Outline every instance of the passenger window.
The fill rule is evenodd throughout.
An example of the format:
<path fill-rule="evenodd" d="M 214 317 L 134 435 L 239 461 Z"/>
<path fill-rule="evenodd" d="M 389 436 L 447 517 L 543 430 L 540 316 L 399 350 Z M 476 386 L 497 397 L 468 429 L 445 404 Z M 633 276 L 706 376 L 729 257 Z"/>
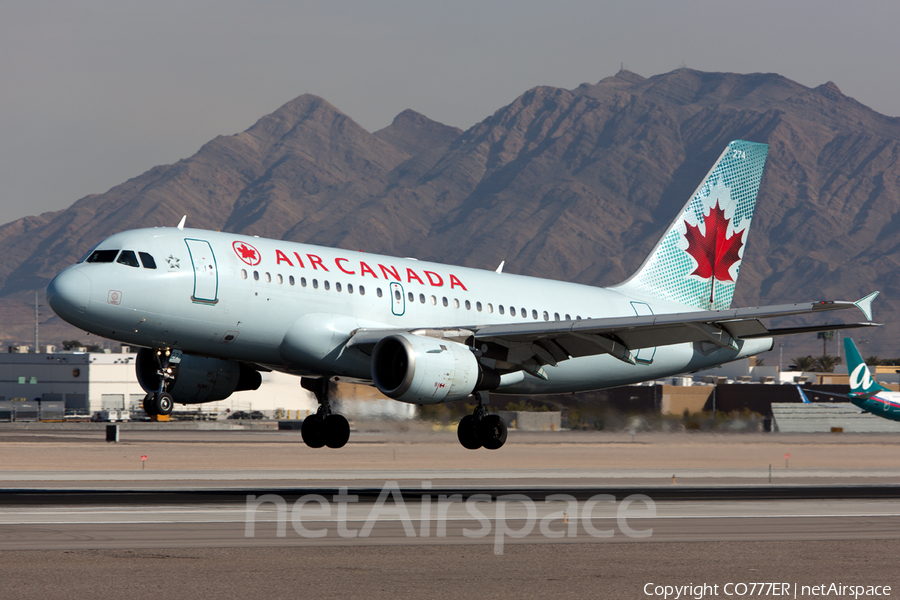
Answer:
<path fill-rule="evenodd" d="M 395 291 L 394 295 L 396 300 L 401 300 L 401 294 L 399 290 L 395 290 Z"/>
<path fill-rule="evenodd" d="M 330 290 L 330 283 L 328 280 L 324 280 L 323 285 L 323 286 L 326 291 Z"/>
<path fill-rule="evenodd" d="M 509 310 L 511 316 L 517 316 L 517 310 L 515 307 L 511 306 L 510 305 Z"/>
<path fill-rule="evenodd" d="M 410 302 L 414 302 L 415 298 L 414 293 L 410 292 L 408 294 L 408 301 Z"/>
<path fill-rule="evenodd" d="M 318 289 L 318 283 L 317 279 L 313 279 L 312 281 L 312 285 L 313 289 Z"/>
<path fill-rule="evenodd" d="M 341 292 L 342 290 L 342 286 L 340 282 L 336 282 L 335 287 L 335 288 L 337 292 Z"/>
<path fill-rule="evenodd" d="M 115 259 L 119 251 L 117 250 L 96 250 L 86 260 L 87 263 L 112 263 Z"/>
<path fill-rule="evenodd" d="M 255 281 L 259 281 L 260 278 L 259 273 L 259 272 L 254 270 L 253 272 L 253 276 Z"/>
<path fill-rule="evenodd" d="M 501 315 L 505 314 L 504 307 L 503 305 L 499 305 L 498 307 L 498 311 Z"/>
<path fill-rule="evenodd" d="M 560 317 L 559 313 L 554 313 L 554 320 L 556 321 L 560 321 Z"/>
<path fill-rule="evenodd" d="M 383 297 L 383 293 L 380 287 L 378 288 L 376 288 L 376 294 L 378 298 L 379 298 Z"/>
<path fill-rule="evenodd" d="M 289 285 L 294 286 L 295 284 L 295 279 L 293 275 L 290 275 L 288 281 L 289 281 Z"/>
<path fill-rule="evenodd" d="M 447 307 L 448 305 L 448 299 L 445 297 L 442 298 L 442 303 L 444 307 Z"/>
<path fill-rule="evenodd" d="M 307 286 L 307 282 L 305 278 L 306 277 L 302 277 L 300 281 L 302 287 L 306 287 Z"/>
<path fill-rule="evenodd" d="M 532 318 L 535 320 L 539 319 L 538 318 L 538 314 L 537 310 L 532 309 Z M 544 316 L 545 320 L 547 320 L 547 316 L 545 311 Z"/>
<path fill-rule="evenodd" d="M 458 299 L 454 299 L 453 301 L 455 309 L 456 308 L 460 308 L 460 304 Z"/>
<path fill-rule="evenodd" d="M 348 293 L 352 294 L 353 292 L 353 285 L 348 283 L 347 288 Z"/>
<path fill-rule="evenodd" d="M 360 295 L 365 295 L 365 290 L 364 286 L 360 285 L 358 289 Z"/>
<path fill-rule="evenodd" d="M 547 311 L 543 311 L 543 320 L 545 321 L 549 321 L 549 314 Z"/>
<path fill-rule="evenodd" d="M 277 274 L 276 277 L 277 282 L 278 284 L 282 284 L 283 282 L 283 278 L 281 274 Z"/>
<path fill-rule="evenodd" d="M 488 303 L 487 306 L 487 312 L 490 313 L 488 314 L 493 313 L 493 307 L 491 303 Z"/>
<path fill-rule="evenodd" d="M 138 252 L 139 256 L 144 268 L 149 269 L 156 269 L 157 267 L 156 263 L 152 256 L 148 253 L 144 252 Z"/>
<path fill-rule="evenodd" d="M 576 316 L 576 320 L 578 321 L 582 320 L 581 316 Z"/>
<path fill-rule="evenodd" d="M 565 320 L 570 322 L 571 318 L 569 314 L 565 314 Z"/>
<path fill-rule="evenodd" d="M 436 296 L 432 295 L 431 297 L 431 301 L 432 305 L 437 305 L 437 300 Z"/>
<path fill-rule="evenodd" d="M 477 303 L 476 301 L 476 310 L 479 312 L 483 311 L 482 310 L 482 304 L 479 300 Z"/>
<path fill-rule="evenodd" d="M 465 306 L 467 310 L 471 310 L 471 304 L 469 300 L 466 300 L 465 302 Z"/>
<path fill-rule="evenodd" d="M 419 300 L 421 304 L 425 304 L 426 300 L 424 293 L 419 295 Z"/>
<path fill-rule="evenodd" d="M 265 275 L 265 280 L 267 283 L 271 283 L 272 279 L 270 273 L 266 272 Z"/>
<path fill-rule="evenodd" d="M 242 279 L 246 280 L 248 278 L 248 274 L 246 269 L 242 269 L 241 271 L 241 275 Z"/>

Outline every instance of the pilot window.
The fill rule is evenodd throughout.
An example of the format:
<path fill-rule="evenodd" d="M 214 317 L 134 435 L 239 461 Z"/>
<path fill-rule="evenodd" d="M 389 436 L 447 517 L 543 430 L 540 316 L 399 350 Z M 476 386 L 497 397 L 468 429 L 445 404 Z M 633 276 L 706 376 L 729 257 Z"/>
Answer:
<path fill-rule="evenodd" d="M 134 251 L 128 250 L 123 250 L 120 254 L 116 262 L 122 264 L 132 267 L 139 268 L 140 266 L 137 258 Z"/>
<path fill-rule="evenodd" d="M 96 250 L 86 260 L 87 263 L 113 263 L 119 251 L 117 250 Z"/>
<path fill-rule="evenodd" d="M 138 252 L 139 256 L 144 268 L 149 269 L 156 269 L 157 267 L 156 263 L 152 256 L 148 253 L 144 252 Z"/>

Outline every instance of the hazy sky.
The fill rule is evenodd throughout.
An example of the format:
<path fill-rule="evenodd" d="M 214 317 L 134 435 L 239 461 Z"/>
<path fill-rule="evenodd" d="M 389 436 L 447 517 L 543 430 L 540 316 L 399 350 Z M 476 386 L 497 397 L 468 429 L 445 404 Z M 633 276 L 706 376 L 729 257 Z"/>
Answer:
<path fill-rule="evenodd" d="M 777 72 L 812 88 L 831 79 L 848 95 L 887 115 L 900 116 L 900 6 L 899 2 L 670 0 L 662 1 L 485 1 L 425 2 L 408 0 L 303 2 L 298 0 L 242 2 L 227 0 L 82 1 L 0 0 L 0 222 L 67 206 L 86 194 L 100 193 L 155 166 L 190 156 L 215 135 L 239 132 L 303 92 L 319 94 L 372 132 L 389 124 L 395 115 L 408 107 L 448 124 L 466 129 L 537 84 L 571 88 L 615 74 L 621 65 L 646 77 L 686 66 L 704 71 Z"/>

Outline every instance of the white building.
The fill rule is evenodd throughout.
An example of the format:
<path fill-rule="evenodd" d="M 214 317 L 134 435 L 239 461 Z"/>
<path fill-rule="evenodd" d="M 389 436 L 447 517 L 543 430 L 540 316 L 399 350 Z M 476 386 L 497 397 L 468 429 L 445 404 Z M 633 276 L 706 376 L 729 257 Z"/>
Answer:
<path fill-rule="evenodd" d="M 117 409 L 138 410 L 146 393 L 138 383 L 135 372 L 136 353 L 18 353 L 0 354 L 0 400 L 29 401 L 64 401 L 67 413 L 89 415 L 99 411 Z M 313 395 L 302 388 L 298 377 L 273 372 L 262 374 L 262 384 L 259 390 L 238 392 L 224 401 L 186 407 L 176 404 L 176 410 L 193 409 L 222 414 L 228 411 L 246 410 L 259 410 L 275 417 L 280 409 L 282 417 L 302 418 L 310 411 L 315 411 L 317 403 Z"/>

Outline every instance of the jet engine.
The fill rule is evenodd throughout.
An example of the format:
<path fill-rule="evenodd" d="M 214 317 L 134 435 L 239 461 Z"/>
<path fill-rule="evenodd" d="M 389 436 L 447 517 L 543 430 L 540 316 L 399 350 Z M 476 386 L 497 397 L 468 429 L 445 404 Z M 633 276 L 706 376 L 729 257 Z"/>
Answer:
<path fill-rule="evenodd" d="M 174 379 L 170 381 L 166 390 L 178 403 L 193 404 L 223 400 L 236 391 L 255 390 L 261 386 L 261 376 L 257 371 L 240 362 L 204 357 L 182 355 L 178 363 L 171 362 L 168 366 Z M 136 373 L 139 384 L 146 392 L 158 392 L 160 383 L 159 368 L 155 351 L 143 347 L 138 353 L 136 360 Z"/>
<path fill-rule="evenodd" d="M 456 401 L 467 397 L 475 391 L 495 389 L 499 386 L 500 376 L 496 371 L 482 366 L 469 348 L 465 345 L 447 340 L 409 334 L 398 334 L 385 337 L 378 342 L 373 350 L 371 366 L 372 378 L 379 391 L 389 397 L 399 401 L 420 404 L 432 404 Z"/>

